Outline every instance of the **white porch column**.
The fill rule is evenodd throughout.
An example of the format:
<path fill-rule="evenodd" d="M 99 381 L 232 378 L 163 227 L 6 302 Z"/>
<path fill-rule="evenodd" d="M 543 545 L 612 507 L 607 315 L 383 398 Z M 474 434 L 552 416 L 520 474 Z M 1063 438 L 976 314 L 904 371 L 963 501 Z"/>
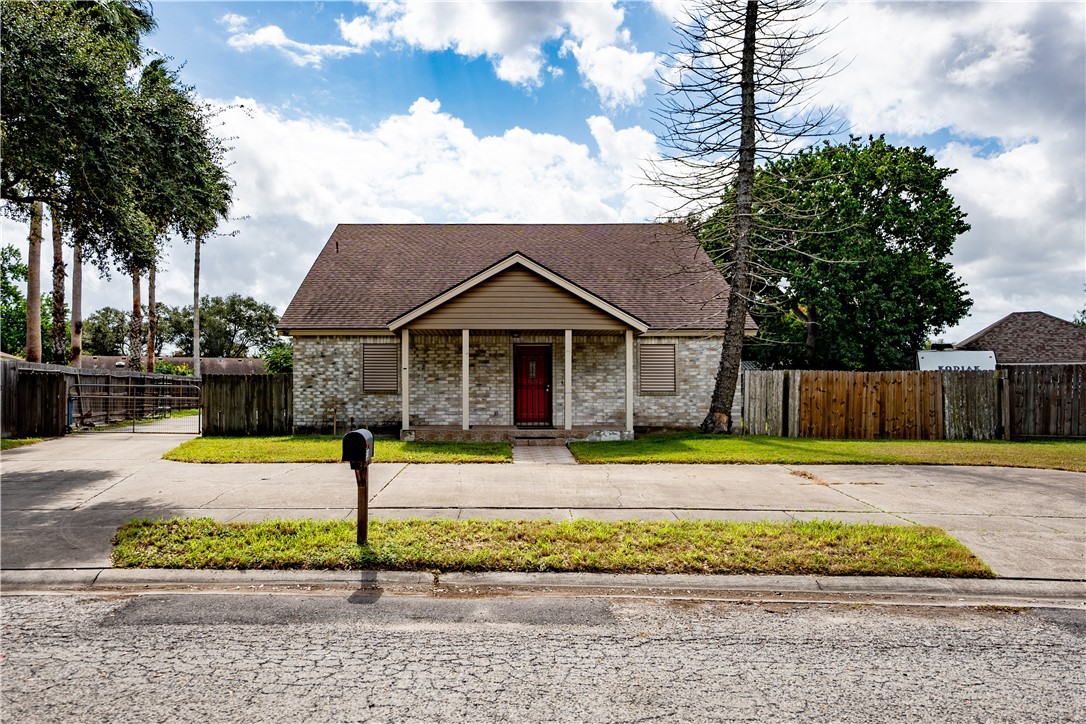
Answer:
<path fill-rule="evenodd" d="M 565 329 L 564 354 L 564 428 L 571 431 L 573 418 L 572 403 L 572 329 Z"/>
<path fill-rule="evenodd" d="M 470 334 L 468 329 L 462 329 L 462 429 L 466 431 L 470 429 L 470 410 L 469 387 L 469 354 Z"/>
<path fill-rule="evenodd" d="M 410 407 L 409 396 L 409 369 L 410 357 L 409 353 L 410 341 L 410 332 L 405 326 L 402 330 L 401 349 L 401 365 L 402 429 L 406 430 L 410 428 L 410 417 L 409 413 Z"/>
<path fill-rule="evenodd" d="M 626 389 L 626 431 L 633 433 L 634 405 L 633 385 L 634 383 L 633 346 L 633 331 L 628 329 L 625 333 Z"/>

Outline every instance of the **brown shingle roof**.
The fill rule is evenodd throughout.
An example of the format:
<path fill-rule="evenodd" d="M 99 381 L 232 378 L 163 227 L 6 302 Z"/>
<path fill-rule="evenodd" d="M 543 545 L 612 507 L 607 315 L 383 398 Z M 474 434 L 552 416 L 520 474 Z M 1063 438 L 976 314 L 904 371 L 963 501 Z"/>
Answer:
<path fill-rule="evenodd" d="M 237 358 L 201 357 L 201 374 L 264 374 L 263 358 Z M 127 356 L 95 355 L 82 355 L 80 364 L 80 368 L 107 370 L 124 369 L 124 364 L 127 360 Z M 185 364 L 191 369 L 193 365 L 193 358 L 178 356 L 158 356 L 155 360 L 164 360 L 175 365 Z"/>
<path fill-rule="evenodd" d="M 385 328 L 389 322 L 517 251 L 577 285 L 647 323 L 651 329 L 721 329 L 725 326 L 727 283 L 685 227 L 677 224 L 344 224 L 338 226 L 319 255 L 278 324 L 281 331 L 312 329 L 344 330 Z"/>
<path fill-rule="evenodd" d="M 1005 364 L 1054 363 L 1086 363 L 1086 329 L 1046 313 L 1036 311 L 1012 313 L 955 346 L 956 349 L 971 350 L 989 350 L 995 353 L 997 363 Z"/>

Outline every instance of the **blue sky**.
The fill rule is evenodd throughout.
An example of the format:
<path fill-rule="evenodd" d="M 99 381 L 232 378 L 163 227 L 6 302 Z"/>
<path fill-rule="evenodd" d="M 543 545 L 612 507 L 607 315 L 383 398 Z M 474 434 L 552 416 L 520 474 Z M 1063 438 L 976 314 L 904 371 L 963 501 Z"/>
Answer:
<path fill-rule="evenodd" d="M 235 182 L 234 236 L 214 239 L 204 248 L 202 290 L 216 296 L 240 291 L 284 309 L 333 227 L 340 222 L 606 222 L 651 220 L 675 205 L 665 193 L 644 184 L 643 166 L 660 152 L 656 143 L 657 73 L 683 2 L 401 2 L 391 0 L 371 3 L 215 2 L 157 2 L 153 7 L 160 27 L 147 44 L 184 67 L 180 75 L 207 101 L 223 107 L 220 131 L 233 148 L 230 169 Z M 959 169 L 948 184 L 974 227 L 957 242 L 952 260 L 976 302 L 971 316 L 941 337 L 956 342 L 1012 311 L 1042 310 L 1069 319 L 1083 306 L 1086 275 L 1086 6 L 1080 2 L 828 2 L 815 19 L 832 29 L 823 52 L 838 53 L 848 65 L 818 88 L 820 101 L 837 107 L 857 135 L 885 133 L 892 143 L 926 145 L 942 165 Z M 191 303 L 192 248 L 178 242 L 169 250 L 159 275 L 159 299 L 170 304 Z M 84 310 L 128 304 L 130 285 L 117 274 L 108 283 L 86 274 Z M 4 242 L 25 240 L 26 228 L 4 221 Z"/>

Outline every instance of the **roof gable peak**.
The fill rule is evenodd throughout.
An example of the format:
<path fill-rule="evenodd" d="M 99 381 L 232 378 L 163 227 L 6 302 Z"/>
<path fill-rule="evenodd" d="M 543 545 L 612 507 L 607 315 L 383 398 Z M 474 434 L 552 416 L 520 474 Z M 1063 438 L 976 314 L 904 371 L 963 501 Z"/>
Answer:
<path fill-rule="evenodd" d="M 520 251 L 514 251 L 494 264 L 480 271 L 414 308 L 406 313 L 388 322 L 388 329 L 395 331 L 456 298 L 468 291 L 516 266 L 520 266 L 605 313 L 640 332 L 648 331 L 649 325 L 615 305 L 592 293 L 546 267 Z"/>

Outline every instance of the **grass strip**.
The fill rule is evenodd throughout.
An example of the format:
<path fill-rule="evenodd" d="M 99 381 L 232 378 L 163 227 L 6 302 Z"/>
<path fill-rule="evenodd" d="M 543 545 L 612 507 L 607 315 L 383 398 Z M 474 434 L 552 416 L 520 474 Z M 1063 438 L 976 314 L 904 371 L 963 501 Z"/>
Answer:
<path fill-rule="evenodd" d="M 249 437 L 198 437 L 186 442 L 163 455 L 163 459 L 193 463 L 307 463 L 340 462 L 342 450 L 342 438 L 338 436 L 315 435 L 311 436 Z M 501 463 L 511 461 L 511 446 L 507 443 L 415 442 L 404 442 L 390 438 L 376 438 L 374 448 L 374 462 L 412 463 Z"/>
<path fill-rule="evenodd" d="M 860 575 L 950 577 L 993 577 L 992 571 L 963 545 L 938 528 L 849 524 L 823 521 L 789 523 L 700 521 L 646 522 L 468 520 L 372 519 L 367 547 L 355 544 L 355 521 L 277 520 L 255 523 L 221 523 L 208 518 L 178 520 L 135 520 L 121 526 L 114 537 L 113 564 L 120 567 L 208 569 L 338 569 L 459 571 L 821 575 Z"/>
<path fill-rule="evenodd" d="M 1023 467 L 1086 471 L 1086 443 L 1072 440 L 1014 441 L 969 441 L 953 440 L 931 441 L 903 440 L 834 440 L 756 436 L 720 436 L 691 433 L 644 435 L 632 441 L 571 443 L 569 447 L 579 462 L 593 464 L 617 463 L 731 463 L 768 464 L 916 464 Z"/>
<path fill-rule="evenodd" d="M 29 438 L 0 438 L 0 451 L 7 450 L 40 442 L 45 438 L 35 437 Z"/>

